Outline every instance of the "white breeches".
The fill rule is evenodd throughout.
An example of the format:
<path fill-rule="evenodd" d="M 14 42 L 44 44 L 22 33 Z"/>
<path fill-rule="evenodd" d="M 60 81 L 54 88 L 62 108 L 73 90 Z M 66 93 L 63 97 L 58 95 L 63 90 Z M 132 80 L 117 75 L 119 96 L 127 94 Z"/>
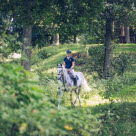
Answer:
<path fill-rule="evenodd" d="M 74 69 L 70 69 L 72 70 L 68 71 L 75 79 L 76 77 Z"/>

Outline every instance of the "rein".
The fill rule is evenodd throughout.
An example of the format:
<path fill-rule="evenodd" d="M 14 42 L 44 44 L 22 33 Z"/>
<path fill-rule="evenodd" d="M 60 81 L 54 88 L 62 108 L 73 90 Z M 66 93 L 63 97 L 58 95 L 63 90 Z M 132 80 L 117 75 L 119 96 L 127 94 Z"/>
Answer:
<path fill-rule="evenodd" d="M 62 85 L 63 83 L 64 91 L 66 91 L 67 90 L 65 85 L 64 74 L 64 70 L 62 74 L 60 74 L 62 78 Z M 61 78 L 59 79 L 60 81 L 61 79 Z"/>
<path fill-rule="evenodd" d="M 72 90 L 68 89 L 70 92 L 70 97 L 71 105 L 75 107 L 76 102 L 77 102 L 78 99 L 79 101 L 80 107 L 81 105 L 81 100 L 79 94 L 81 89 L 81 85 L 80 87 L 73 88 L 72 89 L 73 85 L 72 83 L 71 85 L 72 81 L 71 78 L 67 75 L 67 71 L 65 70 L 64 66 L 61 65 L 63 64 L 58 64 L 58 80 L 62 81 L 61 82 L 61 84 L 59 88 L 58 88 L 60 91 L 60 97 L 58 99 L 58 108 L 60 108 L 60 105 L 62 101 L 63 93 L 63 92 L 67 91 L 66 87 L 66 83 L 69 85 L 67 86 L 71 88 L 71 89 Z M 72 94 L 73 90 L 76 94 L 76 99 L 73 103 L 72 97 Z M 83 76 L 82 74 L 81 76 Z M 71 79 L 71 83 L 70 82 Z M 62 86 L 62 90 L 61 88 Z"/>
<path fill-rule="evenodd" d="M 62 74 L 62 81 L 64 88 L 65 92 L 66 90 L 66 88 L 64 78 L 64 74 Z"/>

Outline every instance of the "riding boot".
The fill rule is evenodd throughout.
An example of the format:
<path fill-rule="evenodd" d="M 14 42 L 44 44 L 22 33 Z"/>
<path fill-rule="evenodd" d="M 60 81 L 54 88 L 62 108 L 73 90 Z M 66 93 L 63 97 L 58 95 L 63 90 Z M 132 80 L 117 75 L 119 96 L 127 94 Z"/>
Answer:
<path fill-rule="evenodd" d="M 74 85 L 77 86 L 77 79 L 76 78 L 72 78 L 74 79 Z"/>

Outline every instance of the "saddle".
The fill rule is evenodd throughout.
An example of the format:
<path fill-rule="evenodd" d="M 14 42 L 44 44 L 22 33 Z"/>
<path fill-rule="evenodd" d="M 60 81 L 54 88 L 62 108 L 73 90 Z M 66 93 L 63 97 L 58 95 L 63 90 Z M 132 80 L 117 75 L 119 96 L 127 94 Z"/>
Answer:
<path fill-rule="evenodd" d="M 73 75 L 70 73 L 68 73 L 68 74 L 72 80 L 74 79 Z M 76 80 L 79 80 L 79 78 L 76 74 Z"/>

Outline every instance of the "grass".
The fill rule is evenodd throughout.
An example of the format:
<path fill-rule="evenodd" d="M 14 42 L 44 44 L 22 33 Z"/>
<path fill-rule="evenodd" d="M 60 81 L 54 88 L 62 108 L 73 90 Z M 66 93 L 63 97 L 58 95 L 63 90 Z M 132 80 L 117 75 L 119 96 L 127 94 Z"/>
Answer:
<path fill-rule="evenodd" d="M 44 70 L 45 71 L 49 69 L 57 68 L 56 67 L 58 63 L 63 63 L 63 58 L 67 55 L 65 54 L 66 50 L 71 49 L 74 53 L 77 52 L 81 52 L 81 51 L 85 52 L 85 50 L 86 46 L 82 45 L 82 46 L 77 44 L 71 45 L 64 45 L 66 44 L 59 46 L 52 46 L 43 48 L 47 51 L 45 52 L 49 52 L 54 55 L 52 55 L 52 56 L 44 60 L 42 60 L 32 67 L 33 70 L 34 68 L 34 70 L 38 68 L 39 70 L 39 66 L 40 64 L 40 69 Z"/>
<path fill-rule="evenodd" d="M 41 69 L 43 70 L 47 70 L 52 68 L 56 68 L 56 65 L 59 63 L 63 63 L 63 58 L 66 56 L 65 51 L 69 49 L 73 51 L 73 53 L 77 53 L 78 52 L 83 53 L 87 53 L 87 48 L 93 46 L 97 46 L 97 44 L 86 45 L 72 44 L 65 44 L 58 46 L 54 46 L 44 47 L 43 49 L 47 50 L 45 51 L 51 53 L 52 55 L 48 58 L 44 60 L 39 61 L 39 62 L 32 66 L 33 71 L 34 70 L 40 66 Z M 116 47 L 115 52 L 116 53 L 121 53 L 125 52 L 130 53 L 136 53 L 136 44 L 120 44 Z M 33 52 L 35 53 L 33 54 L 37 53 L 38 50 L 37 50 Z M 103 44 L 98 44 L 101 45 Z"/>
<path fill-rule="evenodd" d="M 119 95 L 117 96 L 122 97 L 120 98 L 126 101 L 130 101 L 131 99 L 131 102 L 135 102 L 136 100 L 136 84 L 129 86 L 122 90 L 118 92 L 119 93 L 115 96 Z"/>
<path fill-rule="evenodd" d="M 75 53 L 79 52 L 83 54 L 87 54 L 87 49 L 92 46 L 98 46 L 95 44 L 88 45 L 70 44 L 63 44 L 65 45 L 55 46 L 51 46 L 42 48 L 46 51 L 46 52 L 51 54 L 51 56 L 46 59 L 44 59 L 34 58 L 38 55 L 36 55 L 39 50 L 37 50 L 37 49 L 33 51 L 34 60 L 38 60 L 32 67 L 33 71 L 35 71 L 39 70 L 46 76 L 50 77 L 54 77 L 55 80 L 56 74 L 56 68 L 58 63 L 63 63 L 63 59 L 66 55 L 65 52 L 68 48 L 69 49 L 73 51 L 73 53 Z M 108 100 L 102 98 L 98 93 L 101 90 L 92 90 L 96 92 L 95 93 L 91 93 L 89 100 L 85 100 L 84 102 L 84 106 L 93 106 L 97 105 L 101 103 L 107 103 L 110 101 L 106 101 Z M 120 91 L 120 92 L 115 95 L 114 94 L 114 99 L 116 99 L 120 98 L 120 96 L 124 97 L 124 99 L 127 99 L 131 101 L 135 101 L 135 98 L 136 90 L 133 86 L 130 90 L 129 86 L 128 88 L 121 90 Z M 129 53 L 136 53 L 136 44 L 120 44 L 115 48 L 114 52 L 119 54 L 122 53 L 126 52 Z M 90 79 L 91 74 L 85 71 L 87 70 L 83 69 L 84 67 L 79 65 L 78 67 L 75 67 L 75 71 L 76 70 L 82 71 L 87 78 L 87 79 L 91 80 Z M 91 87 L 94 81 L 90 81 L 89 83 Z"/>
<path fill-rule="evenodd" d="M 118 94 L 115 92 L 113 93 L 117 94 L 113 96 L 114 100 L 117 100 L 113 103 L 110 103 L 110 101 L 104 98 L 100 95 L 99 94 L 99 93 L 104 90 L 98 90 L 100 89 L 95 87 L 97 84 L 99 88 L 101 85 L 105 86 L 101 79 L 98 79 L 97 75 L 98 74 L 94 72 L 94 73 L 90 75 L 91 74 L 84 69 L 82 64 L 79 69 L 86 75 L 90 85 L 93 89 L 91 93 L 86 93 L 81 95 L 85 95 L 84 103 L 82 108 L 91 110 L 93 115 L 98 116 L 98 120 L 101 120 L 102 124 L 102 126 L 100 132 L 97 136 L 135 136 L 136 134 L 136 86 L 135 84 L 128 86 L 124 89 L 119 91 Z M 85 54 L 87 54 L 87 48 L 93 46 L 98 46 L 94 44 L 90 45 L 82 45 L 74 44 L 70 45 L 64 44 L 66 45 L 54 46 L 44 47 L 45 51 L 51 54 L 51 56 L 46 59 L 39 59 L 37 56 L 38 49 L 33 50 L 33 62 L 34 60 L 32 67 L 33 72 L 39 70 L 42 72 L 43 76 L 52 77 L 55 81 L 57 63 L 63 63 L 63 59 L 66 55 L 65 52 L 67 49 L 71 49 L 75 53 L 79 52 Z M 132 53 L 136 53 L 136 44 L 119 44 L 114 51 L 116 53 L 125 53 L 123 52 Z M 57 92 L 53 92 L 53 83 L 49 82 L 51 83 L 49 89 L 50 87 L 51 98 L 54 98 Z M 123 99 L 127 102 L 124 103 L 120 102 L 120 104 L 118 100 Z M 69 94 L 65 92 L 64 97 L 65 97 Z M 54 86 L 57 88 L 55 85 Z"/>
<path fill-rule="evenodd" d="M 136 44 L 121 44 L 117 45 L 117 46 L 115 50 L 116 53 L 123 53 L 121 52 L 126 53 L 136 53 Z"/>

